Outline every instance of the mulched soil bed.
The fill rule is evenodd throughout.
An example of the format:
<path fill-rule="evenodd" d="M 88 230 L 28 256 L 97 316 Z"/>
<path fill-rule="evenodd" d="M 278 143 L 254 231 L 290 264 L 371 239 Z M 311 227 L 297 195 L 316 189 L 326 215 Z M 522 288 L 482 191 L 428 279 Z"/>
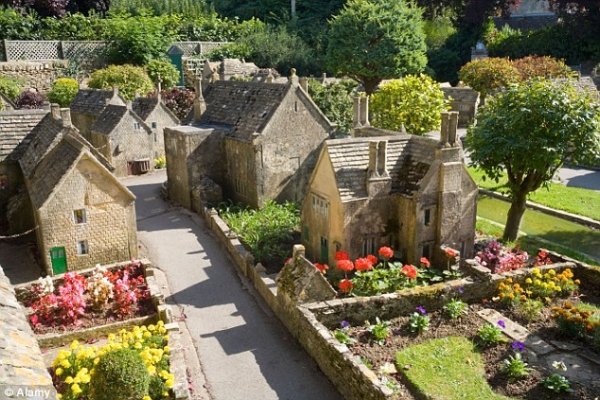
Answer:
<path fill-rule="evenodd" d="M 489 303 L 484 305 L 478 304 L 470 305 L 468 314 L 459 320 L 452 320 L 442 315 L 440 311 L 434 312 L 429 315 L 431 319 L 429 330 L 419 335 L 411 333 L 409 329 L 409 317 L 400 317 L 390 321 L 392 334 L 387 340 L 384 346 L 371 342 L 370 334 L 365 327 L 350 327 L 348 334 L 359 341 L 349 346 L 352 352 L 370 363 L 375 372 L 386 363 L 395 363 L 395 353 L 402 349 L 431 339 L 452 336 L 464 336 L 477 343 L 477 331 L 485 322 L 475 313 L 484 308 L 495 308 L 509 318 L 515 320 L 541 336 L 545 341 L 554 340 L 567 341 L 560 333 L 553 321 L 549 317 L 529 324 L 518 320 L 515 315 L 500 304 Z M 509 342 L 486 348 L 479 347 L 485 364 L 486 378 L 495 392 L 505 395 L 530 400 L 594 400 L 595 396 L 587 389 L 573 383 L 574 392 L 570 393 L 553 394 L 541 386 L 541 382 L 549 373 L 543 374 L 537 370 L 533 370 L 527 378 L 514 382 L 509 382 L 505 375 L 501 372 L 502 361 L 514 353 Z M 406 393 L 406 386 L 393 397 L 400 399 L 413 399 L 414 397 Z M 400 372 L 391 376 L 404 386 L 409 384 Z M 551 307 L 547 307 L 544 311 L 544 316 L 549 316 Z M 586 301 L 592 300 L 586 297 Z"/>

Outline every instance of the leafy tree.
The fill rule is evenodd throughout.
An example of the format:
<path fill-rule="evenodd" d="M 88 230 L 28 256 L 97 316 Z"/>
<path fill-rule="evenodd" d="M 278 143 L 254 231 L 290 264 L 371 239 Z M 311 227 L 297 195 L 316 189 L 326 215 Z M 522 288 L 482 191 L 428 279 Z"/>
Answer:
<path fill-rule="evenodd" d="M 88 85 L 90 88 L 105 89 L 110 89 L 118 86 L 120 95 L 127 100 L 133 99 L 137 93 L 144 95 L 154 90 L 152 82 L 143 68 L 131 65 L 111 65 L 106 68 L 98 70 L 92 73 Z"/>
<path fill-rule="evenodd" d="M 532 79 L 521 84 L 509 86 L 506 91 L 491 98 L 479 112 L 477 125 L 471 127 L 467 136 L 466 143 L 471 155 L 471 163 L 483 169 L 488 177 L 496 180 L 506 171 L 511 202 L 503 239 L 514 241 L 517 237 L 528 194 L 547 184 L 565 161 L 584 162 L 600 155 L 600 105 L 594 102 L 588 93 L 578 91 L 568 82 L 559 83 L 541 79 Z"/>
<path fill-rule="evenodd" d="M 460 80 L 472 88 L 480 93 L 482 98 L 484 98 L 495 90 L 506 86 L 511 83 L 516 83 L 521 79 L 518 71 L 509 59 L 501 58 L 491 58 L 480 59 L 469 62 L 460 69 L 459 74 Z"/>
<path fill-rule="evenodd" d="M 413 134 L 423 134 L 439 127 L 441 120 L 441 112 L 448 110 L 448 105 L 438 83 L 428 76 L 424 75 L 409 75 L 401 79 L 391 81 L 381 86 L 379 90 L 373 94 L 370 102 L 373 125 L 386 129 L 399 130 L 404 126 L 407 132 Z"/>
<path fill-rule="evenodd" d="M 48 95 L 48 100 L 52 103 L 58 103 L 62 107 L 68 107 L 72 101 L 75 97 L 79 89 L 79 84 L 75 79 L 69 78 L 59 78 L 53 82 L 52 87 Z"/>
<path fill-rule="evenodd" d="M 149 76 L 153 82 L 155 86 L 158 86 L 159 79 L 163 87 L 167 89 L 177 85 L 179 83 L 180 75 L 179 71 L 176 68 L 169 60 L 163 59 L 154 59 L 149 62 L 146 66 L 146 70 Z"/>
<path fill-rule="evenodd" d="M 210 51 L 206 54 L 206 58 L 211 61 L 221 61 L 227 58 L 249 59 L 250 53 L 250 49 L 246 45 L 239 42 L 231 42 L 218 47 Z"/>
<path fill-rule="evenodd" d="M 313 100 L 330 121 L 336 124 L 338 132 L 349 133 L 352 127 L 352 111 L 353 103 L 352 94 L 356 87 L 355 82 L 348 80 L 325 85 L 316 80 L 312 79 L 309 82 L 309 91 L 310 95 Z"/>
<path fill-rule="evenodd" d="M 330 21 L 329 43 L 327 49 L 327 57 L 330 67 L 337 73 L 348 76 L 362 83 L 368 96 L 373 93 L 382 79 L 394 78 L 423 71 L 426 63 L 426 48 L 420 9 L 403 1 L 367 0 L 349 0 L 341 12 Z"/>

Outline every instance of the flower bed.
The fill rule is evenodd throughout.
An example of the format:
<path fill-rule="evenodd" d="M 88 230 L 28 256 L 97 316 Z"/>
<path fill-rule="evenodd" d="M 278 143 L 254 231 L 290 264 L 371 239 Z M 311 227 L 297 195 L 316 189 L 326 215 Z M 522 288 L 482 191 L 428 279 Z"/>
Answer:
<path fill-rule="evenodd" d="M 159 321 L 156 325 L 136 326 L 129 331 L 123 330 L 108 336 L 108 343 L 101 346 L 82 346 L 76 340 L 72 343 L 69 350 L 61 350 L 52 364 L 51 373 L 54 384 L 59 394 L 59 399 L 68 400 L 86 400 L 99 397 L 92 394 L 106 387 L 110 389 L 109 395 L 118 396 L 119 391 L 126 391 L 128 385 L 139 391 L 139 400 L 154 400 L 171 398 L 170 390 L 174 385 L 174 376 L 170 373 L 169 359 L 170 349 L 168 343 L 169 338 L 163 322 Z M 97 370 L 104 365 L 103 358 L 112 353 L 130 350 L 134 357 L 139 356 L 141 369 L 135 372 L 140 376 L 125 376 L 113 380 L 107 379 L 104 373 Z M 130 366 L 125 363 L 117 366 L 125 371 Z"/>
<path fill-rule="evenodd" d="M 571 264 L 555 264 L 522 272 L 529 273 L 506 278 L 479 280 L 463 280 L 459 287 L 452 281 L 445 290 L 438 287 L 444 284 L 406 290 L 392 295 L 344 299 L 307 305 L 303 314 L 315 331 L 310 334 L 303 328 L 306 339 L 299 338 L 312 355 L 327 354 L 327 358 L 315 356 L 320 365 L 347 398 L 354 399 L 420 398 L 442 396 L 422 382 L 437 379 L 452 380 L 454 386 L 485 387 L 489 394 L 472 398 L 503 399 L 507 396 L 529 399 L 592 399 L 600 392 L 599 379 L 592 380 L 586 375 L 580 380 L 577 375 L 588 369 L 592 375 L 600 372 L 600 290 L 583 285 L 578 289 L 577 275 L 600 274 L 598 270 L 578 268 Z M 433 372 L 421 369 L 419 360 L 427 359 L 425 351 L 438 351 L 432 360 L 439 360 L 439 377 L 428 376 Z M 508 339 L 515 325 L 513 321 L 529 331 L 526 340 Z M 483 316 L 489 308 L 505 317 L 488 323 Z M 453 354 L 455 341 L 461 345 L 460 358 L 443 360 L 446 354 Z M 526 298 L 514 294 L 513 299 L 506 295 L 509 284 L 512 291 L 523 292 Z M 541 301 L 541 307 L 523 306 L 530 301 Z M 431 340 L 441 340 L 450 344 L 448 350 Z M 443 371 L 445 361 L 456 367 L 450 371 Z M 463 343 L 469 343 L 475 354 L 472 358 Z M 574 356 L 580 361 L 580 369 L 571 366 Z M 481 376 L 472 382 L 473 371 L 481 371 Z M 546 343 L 550 350 L 540 350 L 540 343 Z M 564 392 L 568 383 L 573 391 Z M 566 371 L 560 361 L 564 355 Z M 441 382 L 432 387 L 445 387 Z M 444 393 L 454 399 L 449 391 Z"/>
<path fill-rule="evenodd" d="M 488 269 L 491 273 L 500 274 L 523 268 L 533 267 L 551 264 L 555 261 L 548 252 L 544 250 L 540 250 L 536 256 L 532 257 L 526 252 L 517 247 L 509 248 L 494 239 L 479 241 L 476 245 L 477 254 L 474 259 L 479 265 Z"/>
<path fill-rule="evenodd" d="M 41 334 L 65 330 L 82 329 L 126 319 L 145 316 L 156 313 L 156 309 L 152 302 L 145 277 L 145 267 L 141 262 L 136 261 L 111 269 L 100 267 L 86 273 L 68 272 L 58 279 L 42 278 L 35 284 L 17 291 L 18 300 L 31 309 L 29 319 L 34 332 Z"/>

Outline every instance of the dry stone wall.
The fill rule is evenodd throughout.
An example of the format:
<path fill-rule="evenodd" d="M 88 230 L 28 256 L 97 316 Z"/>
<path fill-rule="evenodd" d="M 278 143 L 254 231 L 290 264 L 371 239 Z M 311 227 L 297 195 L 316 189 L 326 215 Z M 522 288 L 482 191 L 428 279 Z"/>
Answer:
<path fill-rule="evenodd" d="M 57 60 L 53 61 L 36 62 L 28 61 L 12 61 L 0 63 L 0 76 L 5 76 L 21 80 L 24 88 L 34 88 L 43 93 L 46 93 L 50 90 L 52 82 L 59 77 L 64 76 L 66 68 L 68 67 L 68 61 L 62 60 Z"/>

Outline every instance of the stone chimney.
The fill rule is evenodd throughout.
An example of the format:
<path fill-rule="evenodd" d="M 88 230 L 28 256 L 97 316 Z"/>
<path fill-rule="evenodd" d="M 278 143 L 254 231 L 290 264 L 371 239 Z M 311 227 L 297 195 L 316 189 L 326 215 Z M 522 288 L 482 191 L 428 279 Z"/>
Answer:
<path fill-rule="evenodd" d="M 296 68 L 291 68 L 290 73 L 290 75 L 288 79 L 289 81 L 292 85 L 297 86 L 299 85 L 299 79 L 296 73 Z"/>
<path fill-rule="evenodd" d="M 72 123 L 71 119 L 70 108 L 60 108 L 60 117 L 62 121 L 62 126 L 65 127 L 69 128 L 73 126 Z"/>
<path fill-rule="evenodd" d="M 115 99 L 119 96 L 119 90 L 118 86 L 113 86 L 113 94 L 111 99 L 110 99 L 106 101 L 110 102 L 110 100 Z"/>
<path fill-rule="evenodd" d="M 454 111 L 448 112 L 442 112 L 441 115 L 442 118 L 440 132 L 440 147 L 457 147 L 458 145 L 457 127 L 458 123 L 458 112 Z"/>
<path fill-rule="evenodd" d="M 369 142 L 369 157 L 367 173 L 367 190 L 369 197 L 375 197 L 389 194 L 391 190 L 391 178 L 387 170 L 387 146 L 388 142 L 384 140 L 374 141 Z"/>
<path fill-rule="evenodd" d="M 442 112 L 441 115 L 440 139 L 440 146 L 443 147 L 449 147 L 448 139 L 448 135 L 449 121 L 450 120 L 449 116 L 449 112 Z"/>
<path fill-rule="evenodd" d="M 369 117 L 369 97 L 368 96 L 364 97 L 363 97 L 361 102 L 360 103 L 360 121 L 363 126 L 370 126 Z"/>
<path fill-rule="evenodd" d="M 308 94 L 308 78 L 304 77 L 300 77 L 302 78 L 299 78 L 299 84 L 302 89 Z"/>
<path fill-rule="evenodd" d="M 360 105 L 361 101 L 361 97 L 356 95 L 353 99 L 353 128 L 358 128 L 362 127 L 361 120 L 361 107 Z"/>
<path fill-rule="evenodd" d="M 61 118 L 61 116 L 60 105 L 56 103 L 52 103 L 50 107 L 51 113 L 52 118 L 55 120 L 60 120 Z"/>
<path fill-rule="evenodd" d="M 195 84 L 196 97 L 195 97 L 193 105 L 193 118 L 194 122 L 199 122 L 203 113 L 206 111 L 206 103 L 203 97 L 201 79 L 196 79 Z"/>
<path fill-rule="evenodd" d="M 265 82 L 268 83 L 273 83 L 274 79 L 274 77 L 271 69 L 269 67 L 267 78 L 266 76 Z"/>

